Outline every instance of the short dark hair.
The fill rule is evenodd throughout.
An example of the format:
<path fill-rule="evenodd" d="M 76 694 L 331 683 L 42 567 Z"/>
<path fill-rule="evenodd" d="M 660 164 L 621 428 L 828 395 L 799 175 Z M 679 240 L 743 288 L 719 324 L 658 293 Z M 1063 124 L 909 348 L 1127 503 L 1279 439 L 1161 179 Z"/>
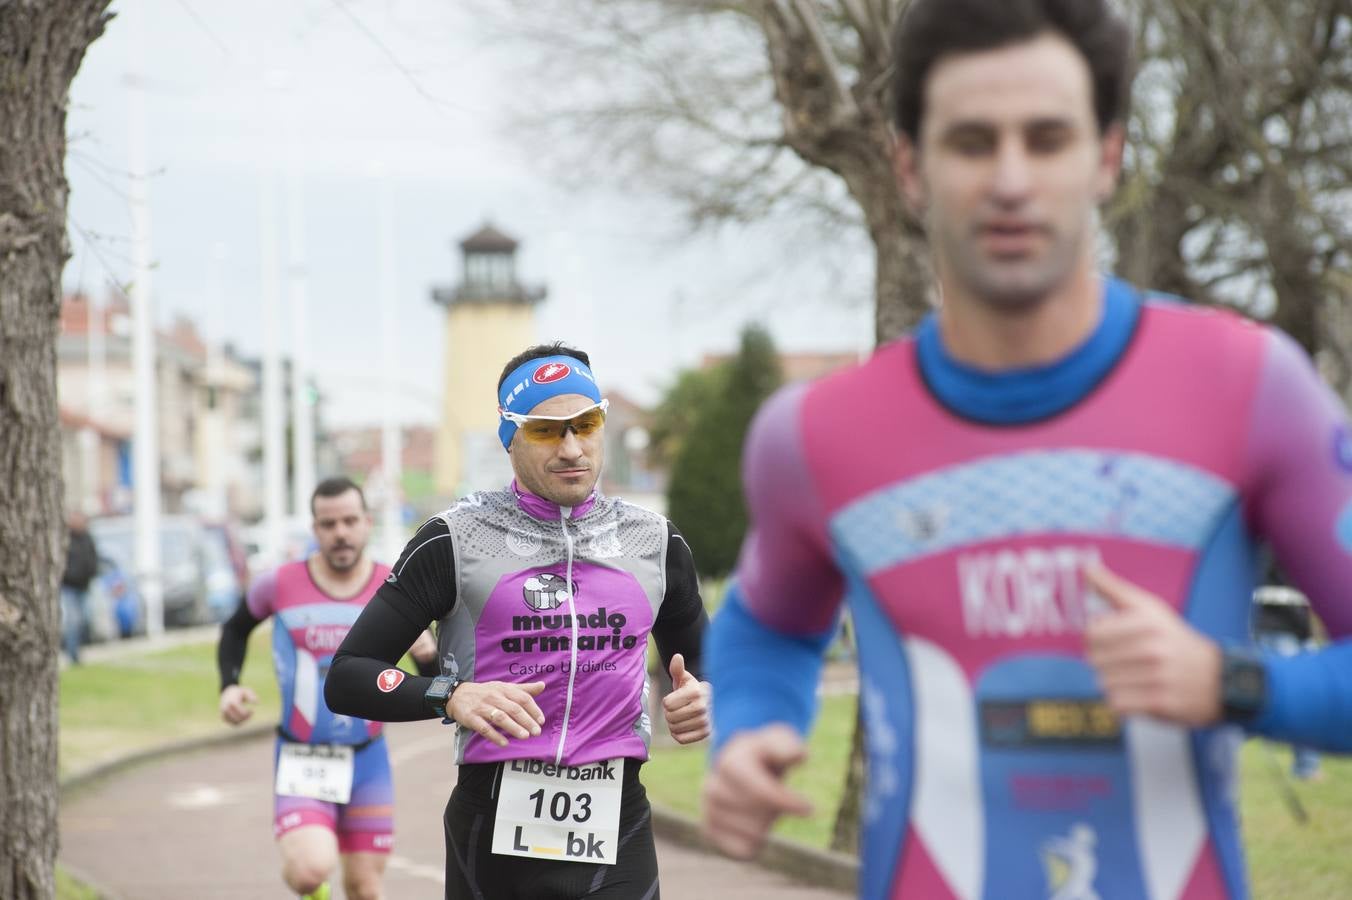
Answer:
<path fill-rule="evenodd" d="M 924 115 L 926 81 L 930 72 L 940 59 L 949 55 L 991 50 L 1031 40 L 1047 32 L 1066 38 L 1084 56 L 1090 71 L 1096 117 L 1101 132 L 1126 117 L 1133 71 L 1131 34 L 1124 20 L 1110 9 L 1106 0 L 914 0 L 898 22 L 893 33 L 893 112 L 896 128 L 916 142 Z"/>
<path fill-rule="evenodd" d="M 365 498 L 360 486 L 346 476 L 336 476 L 327 478 L 318 483 L 311 495 L 310 502 L 312 518 L 315 514 L 315 500 L 320 497 L 330 498 L 339 496 L 349 491 L 356 491 L 359 497 L 363 511 L 367 510 Z"/>
<path fill-rule="evenodd" d="M 497 386 L 499 392 L 508 377 L 514 370 L 530 360 L 562 355 L 572 357 L 590 367 L 590 360 L 588 354 L 583 351 L 569 346 L 559 340 L 549 344 L 541 344 L 530 347 L 515 356 L 507 362 L 502 371 Z"/>

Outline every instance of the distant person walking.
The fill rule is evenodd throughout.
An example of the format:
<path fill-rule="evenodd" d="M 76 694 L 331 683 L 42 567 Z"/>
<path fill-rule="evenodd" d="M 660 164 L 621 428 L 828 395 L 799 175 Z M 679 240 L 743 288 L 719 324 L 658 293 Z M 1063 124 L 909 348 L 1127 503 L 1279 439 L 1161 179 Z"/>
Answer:
<path fill-rule="evenodd" d="M 62 646 L 72 664 L 80 663 L 80 648 L 83 642 L 87 615 L 89 586 L 97 575 L 98 559 L 96 547 L 88 529 L 87 517 L 78 512 L 71 512 L 67 519 L 69 534 L 66 562 L 60 591 L 62 619 Z"/>

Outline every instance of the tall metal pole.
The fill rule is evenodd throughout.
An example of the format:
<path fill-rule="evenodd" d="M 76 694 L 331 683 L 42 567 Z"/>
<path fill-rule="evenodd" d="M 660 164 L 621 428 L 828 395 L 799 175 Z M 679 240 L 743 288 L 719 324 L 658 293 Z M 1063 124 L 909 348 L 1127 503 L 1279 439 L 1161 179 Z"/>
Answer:
<path fill-rule="evenodd" d="M 263 337 L 262 385 L 265 553 L 274 565 L 283 561 L 285 546 L 285 458 L 279 314 L 277 188 L 275 174 L 269 170 L 263 176 L 260 210 L 260 246 L 262 267 Z"/>
<path fill-rule="evenodd" d="M 385 488 L 382 515 L 384 558 L 391 562 L 397 559 L 403 544 L 401 509 L 402 503 L 402 440 L 395 414 L 397 401 L 396 372 L 397 284 L 390 188 L 387 178 L 381 177 L 379 184 L 378 235 L 379 249 L 379 295 L 384 396 L 382 407 L 382 474 Z"/>
<path fill-rule="evenodd" d="M 212 247 L 207 276 L 209 297 L 207 328 L 207 383 L 215 401 L 205 415 L 203 425 L 205 446 L 201 456 L 205 464 L 206 472 L 202 473 L 208 501 L 206 512 L 210 516 L 223 519 L 229 514 L 227 461 L 233 456 L 230 437 L 226 432 L 223 406 L 227 385 L 224 358 L 225 294 L 223 282 L 227 249 L 225 243 L 217 242 Z"/>
<path fill-rule="evenodd" d="M 155 318 L 151 279 L 151 221 L 149 199 L 144 88 L 137 75 L 129 76 L 129 160 L 132 177 L 130 184 L 133 272 L 130 294 L 133 322 L 134 423 L 133 450 L 133 504 L 135 539 L 135 562 L 137 587 L 145 605 L 147 635 L 156 636 L 164 631 L 164 619 L 159 536 L 161 505 L 161 492 L 157 408 Z M 143 7 L 133 18 L 131 45 L 133 65 L 141 64 Z"/>
<path fill-rule="evenodd" d="M 308 516 L 309 497 L 315 482 L 314 408 L 310 400 L 307 313 L 307 285 L 308 275 L 304 239 L 303 186 L 299 178 L 294 153 L 287 174 L 287 222 L 289 262 L 288 270 L 292 358 L 291 400 L 293 431 L 293 514 L 298 517 Z"/>

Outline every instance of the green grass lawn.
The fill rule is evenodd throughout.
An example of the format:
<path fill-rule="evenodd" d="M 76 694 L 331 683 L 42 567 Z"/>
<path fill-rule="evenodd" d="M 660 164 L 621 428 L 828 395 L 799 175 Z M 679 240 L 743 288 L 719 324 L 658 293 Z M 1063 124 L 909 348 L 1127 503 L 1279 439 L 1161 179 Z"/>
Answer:
<path fill-rule="evenodd" d="M 194 644 L 118 660 L 68 667 L 60 673 L 59 722 L 59 763 L 62 776 L 132 752 L 173 741 L 224 733 L 231 727 L 223 723 L 218 712 L 219 683 L 214 644 Z M 270 627 L 262 626 L 252 634 L 241 681 L 258 693 L 259 701 L 252 721 L 277 722 L 281 702 L 272 672 Z"/>
<path fill-rule="evenodd" d="M 170 742 L 227 733 L 232 729 L 220 719 L 218 708 L 219 686 L 215 642 L 182 646 L 116 660 L 67 667 L 60 673 L 59 720 L 59 763 L 61 776 L 131 753 Z M 250 723 L 276 724 L 280 714 L 280 699 L 272 666 L 271 627 L 266 622 L 252 633 L 240 682 L 259 696 Z M 416 665 L 406 656 L 399 665 L 407 671 L 416 672 Z"/>
<path fill-rule="evenodd" d="M 1323 758 L 1324 779 L 1316 782 L 1294 782 L 1295 792 L 1311 817 L 1307 824 L 1300 825 L 1284 803 L 1270 753 L 1275 753 L 1281 773 L 1289 771 L 1290 751 L 1280 745 L 1274 747 L 1253 739 L 1246 744 L 1241 757 L 1242 809 L 1251 879 L 1256 900 L 1343 898 L 1352 897 L 1352 814 L 1352 758 Z"/>
<path fill-rule="evenodd" d="M 843 789 L 854 719 L 854 701 L 852 697 L 831 697 L 824 702 L 810 738 L 808 760 L 790 774 L 790 784 L 812 802 L 815 812 L 808 818 L 785 817 L 776 824 L 775 833 L 787 838 L 823 848 L 828 846 L 839 796 Z M 690 747 L 662 747 L 654 752 L 651 761 L 643 767 L 643 781 L 652 800 L 679 811 L 694 816 L 699 816 L 700 790 L 706 765 L 707 744 Z"/>
<path fill-rule="evenodd" d="M 59 865 L 56 870 L 56 891 L 55 896 L 56 900 L 99 900 L 98 893 L 94 890 L 78 880 Z"/>

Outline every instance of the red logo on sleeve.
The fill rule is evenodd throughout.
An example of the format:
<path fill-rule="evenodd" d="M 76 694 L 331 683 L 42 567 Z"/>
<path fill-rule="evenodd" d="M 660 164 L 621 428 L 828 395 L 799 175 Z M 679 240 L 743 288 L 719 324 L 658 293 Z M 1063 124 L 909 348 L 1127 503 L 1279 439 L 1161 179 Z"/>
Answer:
<path fill-rule="evenodd" d="M 383 692 L 388 693 L 393 691 L 401 684 L 405 677 L 405 672 L 396 668 L 389 668 L 381 672 L 377 678 L 377 684 L 379 689 Z"/>

